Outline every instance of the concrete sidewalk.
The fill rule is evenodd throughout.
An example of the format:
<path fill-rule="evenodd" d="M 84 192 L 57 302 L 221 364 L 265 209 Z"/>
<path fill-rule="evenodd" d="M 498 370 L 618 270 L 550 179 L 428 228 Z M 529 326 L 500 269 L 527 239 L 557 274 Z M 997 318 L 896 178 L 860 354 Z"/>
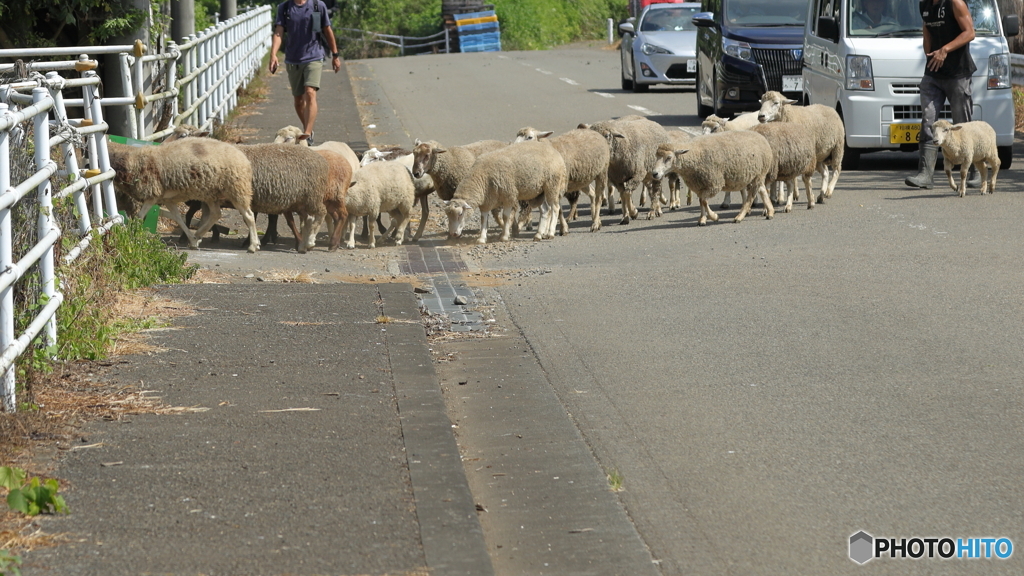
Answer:
<path fill-rule="evenodd" d="M 153 341 L 163 352 L 129 358 L 106 376 L 115 384 L 149 390 L 172 406 L 189 408 L 176 414 L 138 415 L 124 420 L 89 424 L 56 474 L 69 485 L 64 493 L 71 513 L 45 521 L 46 532 L 67 534 L 67 544 L 26 554 L 23 574 L 46 574 L 489 574 L 493 573 L 429 351 L 412 285 L 363 283 L 280 284 L 244 279 L 246 272 L 321 264 L 285 250 L 248 255 L 234 245 L 190 254 L 193 261 L 215 260 L 218 271 L 238 277 L 238 283 L 185 285 L 161 288 L 159 296 L 193 303 L 196 315 L 175 320 L 173 327 L 153 333 Z M 342 140 L 356 148 L 365 143 L 347 74 L 325 74 L 316 133 L 319 141 Z M 240 121 L 246 143 L 271 141 L 277 129 L 296 122 L 285 76 L 269 77 L 270 99 Z M 334 252 L 330 264 L 333 275 L 367 274 L 366 261 Z"/>

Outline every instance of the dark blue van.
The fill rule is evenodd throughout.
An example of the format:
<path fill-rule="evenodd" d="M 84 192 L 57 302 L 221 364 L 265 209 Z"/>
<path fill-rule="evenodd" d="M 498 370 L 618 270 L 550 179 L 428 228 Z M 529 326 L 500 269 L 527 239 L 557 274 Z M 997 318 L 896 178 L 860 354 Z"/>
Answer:
<path fill-rule="evenodd" d="M 727 118 L 736 113 L 759 109 L 761 95 L 768 90 L 778 91 L 802 102 L 802 56 L 805 21 L 810 0 L 702 0 L 702 12 L 693 17 L 692 22 L 700 28 L 697 37 L 697 114 L 703 118 L 713 113 Z"/>

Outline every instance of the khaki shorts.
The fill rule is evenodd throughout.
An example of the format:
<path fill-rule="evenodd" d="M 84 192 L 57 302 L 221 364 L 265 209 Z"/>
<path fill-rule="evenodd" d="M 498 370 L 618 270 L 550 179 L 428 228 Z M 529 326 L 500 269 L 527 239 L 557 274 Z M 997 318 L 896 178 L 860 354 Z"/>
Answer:
<path fill-rule="evenodd" d="M 305 87 L 309 86 L 318 90 L 320 86 L 323 67 L 323 60 L 300 64 L 286 64 L 289 81 L 292 89 L 293 96 L 298 97 L 302 96 L 305 92 Z"/>

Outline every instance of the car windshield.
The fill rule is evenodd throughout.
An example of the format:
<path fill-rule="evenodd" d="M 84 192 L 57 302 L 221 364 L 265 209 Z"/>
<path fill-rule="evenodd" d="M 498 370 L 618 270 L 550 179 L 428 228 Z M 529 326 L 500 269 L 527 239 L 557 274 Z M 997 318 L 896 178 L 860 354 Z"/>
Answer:
<path fill-rule="evenodd" d="M 744 26 L 801 26 L 805 23 L 808 7 L 808 0 L 726 0 L 725 5 L 725 18 L 729 23 Z"/>
<path fill-rule="evenodd" d="M 922 33 L 922 21 L 917 2 L 908 2 L 904 0 L 847 0 L 849 5 L 848 35 L 858 37 L 920 37 Z M 973 18 L 976 35 L 981 36 L 997 35 L 999 26 L 996 21 L 996 11 L 993 4 L 994 0 L 965 0 Z"/>
<path fill-rule="evenodd" d="M 700 11 L 699 7 L 674 7 L 670 8 L 648 9 L 643 16 L 639 31 L 645 32 L 664 31 L 679 31 L 696 30 L 696 26 L 692 22 L 692 17 Z"/>

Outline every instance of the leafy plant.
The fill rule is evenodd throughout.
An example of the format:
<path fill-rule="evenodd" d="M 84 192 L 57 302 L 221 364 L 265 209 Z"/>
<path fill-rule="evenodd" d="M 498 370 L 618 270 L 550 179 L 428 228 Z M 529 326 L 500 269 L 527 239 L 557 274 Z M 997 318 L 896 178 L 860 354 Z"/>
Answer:
<path fill-rule="evenodd" d="M 18 567 L 21 563 L 21 558 L 7 550 L 0 549 L 0 576 L 20 576 L 21 574 L 20 570 Z"/>
<path fill-rule="evenodd" d="M 0 467 L 0 487 L 8 488 L 7 502 L 10 509 L 30 516 L 34 516 L 42 513 L 67 513 L 67 506 L 62 496 L 56 495 L 59 488 L 58 482 L 54 479 L 48 479 L 44 481 L 37 477 L 33 477 L 26 480 L 26 474 L 23 469 L 10 467 Z"/>

